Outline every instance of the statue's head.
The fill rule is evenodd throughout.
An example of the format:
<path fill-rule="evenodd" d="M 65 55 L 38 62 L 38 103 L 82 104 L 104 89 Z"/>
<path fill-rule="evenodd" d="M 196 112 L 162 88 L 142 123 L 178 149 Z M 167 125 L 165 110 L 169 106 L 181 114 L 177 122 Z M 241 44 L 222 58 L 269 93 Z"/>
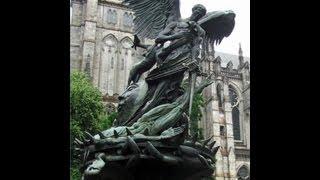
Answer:
<path fill-rule="evenodd" d="M 134 83 L 129 86 L 125 91 L 123 94 L 118 97 L 119 101 L 118 108 L 118 112 L 117 123 L 121 123 L 124 122 L 130 118 L 139 108 L 142 104 L 147 91 L 148 87 L 147 83 L 143 80 L 141 80 L 137 83 Z"/>
<path fill-rule="evenodd" d="M 190 18 L 191 21 L 196 21 L 196 22 L 200 19 L 205 15 L 206 15 L 207 10 L 206 9 L 203 5 L 199 4 L 195 5 L 192 9 L 192 14 Z"/>

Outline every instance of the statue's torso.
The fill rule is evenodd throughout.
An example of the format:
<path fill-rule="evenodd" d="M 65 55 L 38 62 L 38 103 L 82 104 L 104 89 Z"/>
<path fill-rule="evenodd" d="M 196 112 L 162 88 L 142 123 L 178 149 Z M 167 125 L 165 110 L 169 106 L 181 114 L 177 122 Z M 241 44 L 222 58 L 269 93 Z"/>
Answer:
<path fill-rule="evenodd" d="M 176 26 L 173 31 L 173 33 L 181 32 L 185 32 L 184 31 L 186 32 L 189 31 L 189 24 L 187 22 L 183 21 L 178 21 L 180 22 L 177 22 Z"/>

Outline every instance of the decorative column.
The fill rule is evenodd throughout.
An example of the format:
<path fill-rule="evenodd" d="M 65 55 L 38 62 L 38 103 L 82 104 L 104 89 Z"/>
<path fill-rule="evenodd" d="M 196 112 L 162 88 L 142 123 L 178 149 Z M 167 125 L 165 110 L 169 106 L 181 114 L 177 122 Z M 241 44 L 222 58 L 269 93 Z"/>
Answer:
<path fill-rule="evenodd" d="M 114 79 L 113 94 L 111 95 L 118 94 L 119 94 L 119 90 L 120 82 L 119 84 L 120 74 L 121 76 L 120 72 L 121 60 L 122 55 L 121 48 L 121 44 L 122 43 L 118 42 L 116 47 L 115 54 L 114 69 L 113 68 L 114 77 L 113 75 Z"/>
<path fill-rule="evenodd" d="M 213 131 L 212 133 L 214 141 L 216 141 L 216 146 L 220 146 L 220 150 L 218 150 L 218 151 L 215 157 L 216 157 L 216 165 L 215 174 L 216 180 L 224 180 L 224 174 L 223 170 L 224 164 L 223 156 L 221 152 L 221 148 L 223 145 L 222 138 L 220 132 L 221 121 L 220 110 L 218 103 L 217 88 L 217 84 L 220 83 L 221 83 L 221 78 L 220 76 L 216 78 L 214 85 L 212 89 L 213 94 L 212 109 L 212 116 L 213 122 L 211 126 L 212 126 Z"/>
<path fill-rule="evenodd" d="M 84 3 L 79 0 L 72 0 L 71 3 L 72 8 L 72 12 L 70 28 L 70 65 L 71 71 L 76 70 L 78 71 L 81 70 L 82 57 L 82 53 L 81 49 L 82 43 L 81 27 L 83 12 L 83 4 Z"/>
<path fill-rule="evenodd" d="M 94 66 L 93 68 L 95 55 L 94 53 L 96 46 L 96 40 L 95 42 L 96 37 L 96 33 L 97 15 L 97 10 L 98 0 L 87 0 L 86 8 L 86 12 L 84 20 L 83 44 L 82 59 L 82 63 L 81 68 L 83 72 L 86 68 L 86 65 L 89 61 L 90 66 L 91 67 L 86 69 L 90 69 L 89 73 L 93 80 L 94 84 L 97 84 L 98 77 L 93 76 L 93 72 Z"/>
<path fill-rule="evenodd" d="M 213 135 L 213 126 L 212 126 L 214 122 L 213 121 L 213 101 L 214 99 L 213 94 L 212 90 L 213 91 L 215 84 L 214 82 L 213 84 L 212 84 L 204 89 L 203 94 L 204 99 L 205 103 L 206 103 L 204 108 L 203 109 L 203 116 L 201 126 L 200 126 L 203 130 L 203 135 L 205 139 L 208 138 Z"/>
<path fill-rule="evenodd" d="M 232 116 L 232 112 L 231 101 L 229 95 L 229 81 L 227 77 L 224 77 L 224 87 L 223 85 L 224 91 L 224 104 L 225 116 L 226 136 L 226 142 L 225 151 L 226 155 L 225 158 L 225 162 L 228 164 L 225 164 L 225 177 L 229 177 L 230 180 L 236 180 L 236 167 L 235 163 L 236 163 L 234 148 L 234 142 L 233 129 Z"/>
<path fill-rule="evenodd" d="M 249 150 L 250 148 L 250 77 L 249 64 L 250 63 L 246 62 L 244 68 L 243 79 L 243 85 L 244 89 L 242 93 L 243 101 L 243 111 L 244 113 L 243 118 L 245 123 L 246 136 L 243 138 L 246 139 L 246 145 Z"/>

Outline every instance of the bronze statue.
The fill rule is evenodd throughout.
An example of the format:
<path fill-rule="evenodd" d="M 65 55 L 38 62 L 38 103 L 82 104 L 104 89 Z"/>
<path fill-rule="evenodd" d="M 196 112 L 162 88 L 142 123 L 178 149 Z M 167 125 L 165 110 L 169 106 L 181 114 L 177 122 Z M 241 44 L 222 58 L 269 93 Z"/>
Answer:
<path fill-rule="evenodd" d="M 187 111 L 192 102 L 193 94 L 201 92 L 205 87 L 213 83 L 211 75 L 204 80 L 199 86 L 195 87 L 195 77 L 201 74 L 199 53 L 200 47 L 207 43 L 220 43 L 224 37 L 229 36 L 233 29 L 235 14 L 231 11 L 219 11 L 206 13 L 206 8 L 202 5 L 197 5 L 192 8 L 192 16 L 187 19 L 180 19 L 179 0 L 124 0 L 123 3 L 133 10 L 135 14 L 134 24 L 136 33 L 133 48 L 141 47 L 147 50 L 144 59 L 132 68 L 128 81 L 128 87 L 124 93 L 119 96 L 118 117 L 112 127 L 94 136 L 87 132 L 87 139 L 81 140 L 76 139 L 77 144 L 84 155 L 84 163 L 83 170 L 85 179 L 189 179 L 198 179 L 211 176 L 214 171 L 214 156 L 219 147 L 214 147 L 215 141 L 210 144 L 211 138 L 198 143 L 197 135 L 191 138 L 188 134 L 188 125 L 189 117 Z M 151 45 L 140 44 L 140 38 L 155 39 L 155 43 Z M 186 88 L 181 87 L 186 73 L 190 73 Z M 143 171 L 144 162 L 157 170 Z M 142 74 L 156 66 L 147 76 L 144 80 L 140 78 Z M 166 176 L 170 172 L 172 176 Z"/>

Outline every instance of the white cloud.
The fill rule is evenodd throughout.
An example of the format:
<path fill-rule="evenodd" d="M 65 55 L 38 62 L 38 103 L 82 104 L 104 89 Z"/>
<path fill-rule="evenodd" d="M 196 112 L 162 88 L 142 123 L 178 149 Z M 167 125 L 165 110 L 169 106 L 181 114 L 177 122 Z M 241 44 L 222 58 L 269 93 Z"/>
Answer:
<path fill-rule="evenodd" d="M 208 12 L 212 11 L 223 10 L 231 10 L 235 12 L 236 16 L 235 23 L 235 27 L 233 31 L 229 37 L 223 39 L 220 45 L 219 45 L 214 48 L 218 51 L 227 53 L 232 54 L 238 54 L 239 44 L 240 42 L 241 44 L 244 56 L 250 57 L 250 0 L 180 0 L 181 5 L 180 9 L 182 17 L 186 18 L 190 16 L 192 7 L 196 4 L 201 4 L 206 7 Z"/>

